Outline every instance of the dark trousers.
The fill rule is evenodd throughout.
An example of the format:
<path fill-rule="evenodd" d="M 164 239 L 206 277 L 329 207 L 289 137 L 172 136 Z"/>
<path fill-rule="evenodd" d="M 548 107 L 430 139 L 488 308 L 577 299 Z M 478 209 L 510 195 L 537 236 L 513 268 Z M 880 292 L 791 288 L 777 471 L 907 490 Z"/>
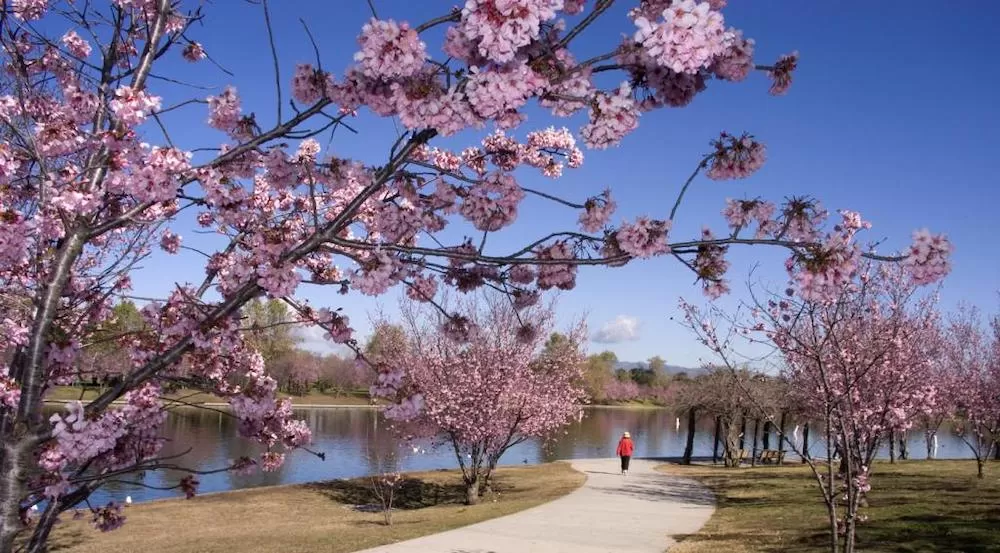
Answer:
<path fill-rule="evenodd" d="M 621 470 L 624 471 L 628 470 L 631 457 L 632 456 L 621 456 Z"/>

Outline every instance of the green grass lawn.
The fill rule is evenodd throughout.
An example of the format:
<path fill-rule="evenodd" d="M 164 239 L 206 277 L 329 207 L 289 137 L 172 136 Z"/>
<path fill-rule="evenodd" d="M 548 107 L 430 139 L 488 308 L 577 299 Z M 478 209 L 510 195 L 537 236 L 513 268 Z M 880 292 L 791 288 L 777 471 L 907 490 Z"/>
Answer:
<path fill-rule="evenodd" d="M 1000 464 L 989 464 L 985 480 L 977 480 L 975 461 L 905 461 L 894 464 L 878 463 L 874 468 L 869 507 L 862 510 L 869 520 L 858 527 L 858 550 L 868 553 L 975 553 L 1000 552 Z M 826 511 L 811 472 L 804 465 L 731 469 L 718 467 L 665 465 L 659 469 L 674 475 L 694 478 L 709 486 L 717 496 L 717 509 L 706 526 L 671 549 L 671 553 L 817 552 L 826 550 Z"/>
<path fill-rule="evenodd" d="M 372 404 L 366 391 L 342 394 L 324 393 L 313 390 L 306 394 L 297 396 L 281 393 L 279 395 L 292 398 L 293 404 L 310 405 L 344 405 L 359 406 Z M 98 388 L 71 386 L 60 386 L 50 391 L 46 396 L 46 401 L 87 400 L 96 398 L 100 392 Z M 188 403 L 198 404 L 209 403 L 225 403 L 225 400 L 211 394 L 184 389 L 164 395 L 169 399 L 174 399 Z"/>
<path fill-rule="evenodd" d="M 524 510 L 564 495 L 578 488 L 586 480 L 584 475 L 572 469 L 568 463 L 558 462 L 542 465 L 496 469 L 493 493 L 485 497 L 480 505 L 464 506 L 465 493 L 458 471 L 437 471 L 412 474 L 398 500 L 392 526 L 385 526 L 382 513 L 359 510 L 356 506 L 377 504 L 368 479 L 341 480 L 311 484 L 251 489 L 196 497 L 190 500 L 178 499 L 132 505 L 124 510 L 127 520 L 123 528 L 103 534 L 87 525 L 88 517 L 76 520 L 68 513 L 53 533 L 51 552 L 94 553 L 112 551 L 124 553 L 274 553 L 346 553 L 439 532 Z"/>

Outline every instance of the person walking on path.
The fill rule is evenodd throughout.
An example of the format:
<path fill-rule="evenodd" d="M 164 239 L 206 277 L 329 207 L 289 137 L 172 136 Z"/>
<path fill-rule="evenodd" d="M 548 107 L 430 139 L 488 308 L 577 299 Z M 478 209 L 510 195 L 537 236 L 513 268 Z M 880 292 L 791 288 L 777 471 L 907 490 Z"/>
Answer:
<path fill-rule="evenodd" d="M 621 473 L 624 477 L 628 475 L 629 463 L 634 450 L 634 446 L 629 432 L 624 432 L 622 437 L 619 442 L 617 448 L 616 453 L 621 459 Z"/>

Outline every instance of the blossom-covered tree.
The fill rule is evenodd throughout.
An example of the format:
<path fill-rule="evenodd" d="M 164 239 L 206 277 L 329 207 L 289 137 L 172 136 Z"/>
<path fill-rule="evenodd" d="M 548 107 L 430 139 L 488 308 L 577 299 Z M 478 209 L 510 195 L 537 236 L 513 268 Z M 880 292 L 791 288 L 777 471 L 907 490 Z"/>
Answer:
<path fill-rule="evenodd" d="M 856 526 L 864 517 L 858 513 L 871 486 L 872 464 L 884 439 L 893 431 L 905 431 L 919 415 L 928 413 L 936 404 L 936 388 L 930 370 L 937 353 L 935 336 L 937 320 L 933 297 L 917 297 L 919 277 L 914 278 L 903 271 L 885 266 L 878 268 L 867 267 L 857 274 L 849 275 L 837 297 L 807 295 L 804 300 L 791 290 L 754 304 L 750 320 L 707 314 L 684 302 L 687 325 L 730 367 L 741 337 L 773 346 L 781 355 L 790 394 L 809 420 L 822 422 L 826 441 L 826 457 L 821 464 L 810 456 L 803 456 L 812 470 L 827 507 L 830 526 L 830 552 L 854 552 Z M 727 320 L 731 323 L 725 336 L 719 332 L 719 320 Z M 766 408 L 758 407 L 759 414 L 773 422 L 773 416 Z M 785 443 L 801 455 L 797 445 L 784 434 Z M 834 459 L 840 453 L 839 470 Z"/>
<path fill-rule="evenodd" d="M 460 303 L 450 318 L 433 307 L 404 306 L 407 323 L 407 347 L 397 356 L 384 358 L 385 364 L 371 393 L 394 401 L 386 410 L 386 417 L 395 421 L 405 435 L 433 437 L 454 450 L 466 486 L 468 504 L 478 503 L 481 489 L 488 487 L 493 470 L 508 449 L 531 438 L 545 439 L 581 415 L 586 395 L 582 381 L 581 329 L 577 329 L 560 340 L 545 342 L 553 327 L 551 307 L 535 306 L 519 312 L 505 299 L 495 294 L 478 294 Z M 456 332 L 453 320 L 462 320 L 462 332 Z"/>
<path fill-rule="evenodd" d="M 772 94 L 786 94 L 799 58 L 792 53 L 767 66 L 754 64 L 754 41 L 726 24 L 721 2 L 642 0 L 633 4 L 620 45 L 588 40 L 587 50 L 605 52 L 583 60 L 573 53 L 594 22 L 608 14 L 614 0 L 474 0 L 414 24 L 378 17 L 361 26 L 353 62 L 331 60 L 316 39 L 316 58 L 296 65 L 289 83 L 276 60 L 274 105 L 246 105 L 231 85 L 202 98 L 177 98 L 175 84 L 188 80 L 181 63 L 212 63 L 212 32 L 202 28 L 202 9 L 238 9 L 184 0 L 13 0 L 3 5 L 0 51 L 5 72 L 0 101 L 0 349 L 10 361 L 0 368 L 0 553 L 11 551 L 32 506 L 46 505 L 24 542 L 26 551 L 43 551 L 58 514 L 79 505 L 108 480 L 130 471 L 182 466 L 157 456 L 165 413 L 160 386 L 175 382 L 226 397 L 243 435 L 262 444 L 262 455 L 220 469 L 277 468 L 287 451 L 308 445 L 309 429 L 293 418 L 289 401 L 276 399 L 276 384 L 243 332 L 239 313 L 250 301 L 265 296 L 287 302 L 302 323 L 322 326 L 331 340 L 356 348 L 348 318 L 335 306 L 316 308 L 295 297 L 305 286 L 332 286 L 342 292 L 378 296 L 399 285 L 416 301 L 432 300 L 441 285 L 468 291 L 486 285 L 501 289 L 521 308 L 535 303 L 541 290 L 573 288 L 579 265 L 622 265 L 634 259 L 670 254 L 687 263 L 712 297 L 725 292 L 726 250 L 733 245 L 767 244 L 789 250 L 788 267 L 804 297 L 829 296 L 864 255 L 852 240 L 856 229 L 823 231 L 826 212 L 812 199 L 793 199 L 780 206 L 762 199 L 732 201 L 724 211 L 731 230 L 718 236 L 708 229 L 694 239 L 670 236 L 671 225 L 685 192 L 703 171 L 712 179 L 744 178 L 765 163 L 765 145 L 752 135 L 721 135 L 682 188 L 671 211 L 614 221 L 615 202 L 609 191 L 588 191 L 571 200 L 520 183 L 524 169 L 556 179 L 585 161 L 576 138 L 589 148 L 617 147 L 653 111 L 686 106 L 710 84 L 743 81 L 755 69 L 770 76 Z M 115 299 L 129 296 L 140 260 L 182 251 L 205 255 L 204 264 L 176 277 L 176 287 L 142 306 L 144 332 L 119 340 L 131 366 L 121 380 L 88 403 L 75 403 L 49 420 L 41 414 L 46 393 L 77 377 L 81 351 L 110 317 Z M 357 131 L 351 120 L 363 108 L 379 116 L 397 118 L 403 129 L 376 160 L 348 159 L 324 151 L 318 139 Z M 528 197 L 579 212 L 579 229 L 550 228 L 513 251 L 500 251 L 488 237 L 512 224 Z M 921 231 L 903 262 L 923 282 L 947 273 L 950 247 L 944 238 Z M 535 104 L 561 118 L 586 111 L 588 121 L 577 133 L 557 128 L 523 129 L 525 107 Z M 176 113 L 207 108 L 206 127 L 184 143 L 174 141 L 169 127 Z M 91 509 L 95 527 L 110 531 L 125 520 L 113 503 Z M 435 139 L 489 126 L 489 135 L 455 151 Z M 204 235 L 196 247 L 185 244 L 184 212 L 193 214 Z M 466 240 L 449 238 L 441 231 L 460 220 L 471 229 Z M 618 75 L 621 85 L 602 89 L 596 75 Z M 257 3 L 271 36 L 269 1 Z M 444 43 L 430 46 L 424 40 L 443 27 Z M 193 476 L 178 485 L 192 492 Z"/>
<path fill-rule="evenodd" d="M 950 366 L 953 373 L 953 405 L 956 422 L 955 432 L 969 448 L 976 460 L 978 478 L 984 478 L 984 464 L 1000 436 L 1000 316 L 992 320 L 992 333 L 985 329 L 979 312 L 975 308 L 964 307 L 947 323 L 944 335 L 942 360 Z"/>

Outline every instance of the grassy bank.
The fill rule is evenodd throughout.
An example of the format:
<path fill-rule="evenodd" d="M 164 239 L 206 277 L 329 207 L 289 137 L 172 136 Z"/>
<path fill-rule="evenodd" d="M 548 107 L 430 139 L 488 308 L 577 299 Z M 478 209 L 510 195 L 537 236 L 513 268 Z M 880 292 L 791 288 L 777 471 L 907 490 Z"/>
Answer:
<path fill-rule="evenodd" d="M 345 480 L 314 484 L 252 489 L 197 497 L 190 500 L 169 500 L 133 505 L 126 509 L 127 522 L 121 529 L 103 534 L 89 527 L 86 517 L 74 521 L 70 515 L 55 534 L 53 551 L 72 553 L 123 552 L 205 553 L 238 551 L 244 553 L 350 552 L 444 531 L 523 510 L 562 496 L 582 485 L 585 477 L 565 463 L 498 469 L 493 496 L 484 499 L 482 504 L 470 507 L 461 504 L 465 494 L 456 471 L 440 471 L 411 474 L 391 527 L 385 526 L 380 512 L 369 512 L 356 506 L 377 504 L 368 479 Z"/>
<path fill-rule="evenodd" d="M 293 404 L 327 406 L 339 405 L 356 406 L 363 406 L 371 404 L 368 394 L 363 391 L 345 394 L 323 393 L 314 390 L 305 395 L 291 395 L 280 392 L 280 396 L 292 398 Z M 55 402 L 92 399 L 98 396 L 101 390 L 97 388 L 72 386 L 62 386 L 54 389 L 46 395 L 46 401 Z M 166 398 L 194 404 L 215 403 L 225 403 L 225 400 L 214 395 L 196 391 L 184 389 L 164 395 Z"/>
<path fill-rule="evenodd" d="M 858 528 L 858 549 L 869 553 L 938 552 L 956 552 L 975 553 L 1000 552 L 1000 490 L 1000 466 L 989 466 L 986 479 L 977 480 L 975 461 L 908 461 L 894 464 L 880 463 L 874 467 L 873 486 L 868 508 L 862 512 L 870 519 Z M 817 552 L 826 550 L 826 512 L 811 473 L 803 466 L 745 468 L 736 470 L 712 467 L 667 465 L 660 468 L 665 472 L 697 479 L 711 488 L 717 496 L 717 510 L 705 527 L 696 534 L 685 538 L 671 553 Z"/>

